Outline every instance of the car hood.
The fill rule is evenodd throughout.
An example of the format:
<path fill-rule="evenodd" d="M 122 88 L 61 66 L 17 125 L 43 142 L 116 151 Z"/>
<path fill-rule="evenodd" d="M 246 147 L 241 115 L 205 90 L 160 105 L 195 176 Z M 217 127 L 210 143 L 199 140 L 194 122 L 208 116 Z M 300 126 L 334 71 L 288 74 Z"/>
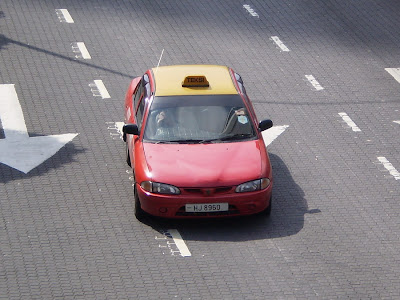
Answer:
<path fill-rule="evenodd" d="M 251 180 L 262 177 L 262 161 L 259 140 L 242 142 L 209 144 L 162 144 L 144 143 L 144 152 L 150 174 L 153 181 L 171 184 L 180 187 L 203 187 L 236 185 Z"/>

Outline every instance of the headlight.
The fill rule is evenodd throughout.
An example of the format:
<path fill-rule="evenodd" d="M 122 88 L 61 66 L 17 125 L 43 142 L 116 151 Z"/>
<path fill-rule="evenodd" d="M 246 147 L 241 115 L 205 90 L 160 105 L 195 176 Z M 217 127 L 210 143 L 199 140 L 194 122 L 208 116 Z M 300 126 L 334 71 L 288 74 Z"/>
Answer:
<path fill-rule="evenodd" d="M 238 185 L 235 191 L 238 193 L 256 191 L 264 189 L 268 187 L 270 183 L 270 180 L 267 178 L 263 178 L 257 180 L 251 181 Z"/>
<path fill-rule="evenodd" d="M 159 183 L 150 181 L 145 181 L 141 183 L 141 186 L 145 191 L 154 193 L 163 194 L 176 194 L 174 195 L 180 194 L 180 192 L 179 188 L 176 187 L 168 184 Z"/>

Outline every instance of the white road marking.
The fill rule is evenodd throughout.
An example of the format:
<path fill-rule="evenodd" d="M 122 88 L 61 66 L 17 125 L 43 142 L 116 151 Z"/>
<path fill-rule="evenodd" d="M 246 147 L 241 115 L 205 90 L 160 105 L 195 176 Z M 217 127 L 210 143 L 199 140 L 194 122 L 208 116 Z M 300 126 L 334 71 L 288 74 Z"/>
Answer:
<path fill-rule="evenodd" d="M 352 120 L 345 112 L 340 112 L 342 113 L 338 113 L 347 124 L 347 125 L 351 127 L 354 132 L 361 132 L 361 130 Z"/>
<path fill-rule="evenodd" d="M 115 122 L 116 127 L 118 132 L 120 134 L 121 140 L 123 136 L 123 132 L 122 130 L 124 123 L 125 122 Z"/>
<path fill-rule="evenodd" d="M 317 91 L 322 90 L 324 89 L 315 78 L 313 75 L 305 75 L 305 76 L 307 79 L 313 86 Z"/>
<path fill-rule="evenodd" d="M 91 59 L 91 57 L 84 43 L 82 42 L 76 42 L 78 43 L 73 43 L 71 44 L 73 52 L 77 55 L 75 55 L 76 58 Z"/>
<path fill-rule="evenodd" d="M 104 98 L 102 99 L 110 98 L 112 98 L 111 97 L 106 88 L 102 80 L 94 80 L 94 82 L 89 84 L 89 85 L 91 88 L 91 89 L 93 96 L 98 96 Z"/>
<path fill-rule="evenodd" d="M 271 38 L 280 49 L 285 52 L 289 52 L 290 51 L 286 46 L 279 38 L 280 37 L 274 36 L 271 37 Z"/>
<path fill-rule="evenodd" d="M 123 139 L 123 135 L 122 128 L 124 124 L 124 122 L 106 122 L 107 126 L 107 129 L 110 130 L 110 135 L 114 140 L 114 137 L 117 137 L 122 140 Z"/>
<path fill-rule="evenodd" d="M 60 21 L 61 22 L 70 23 L 74 23 L 74 21 L 69 12 L 67 9 L 55 9 L 56 13 Z"/>
<path fill-rule="evenodd" d="M 167 231 L 172 237 L 176 245 L 180 252 L 180 255 L 184 257 L 192 256 L 191 255 L 191 253 L 186 245 L 179 232 L 177 229 L 168 229 Z"/>
<path fill-rule="evenodd" d="M 400 120 L 398 121 L 392 121 L 395 123 L 400 124 Z"/>
<path fill-rule="evenodd" d="M 390 162 L 384 157 L 378 157 L 378 159 L 389 172 L 396 180 L 400 180 L 400 172 L 398 172 Z"/>
<path fill-rule="evenodd" d="M 385 69 L 388 73 L 394 77 L 394 79 L 400 83 L 400 68 L 385 68 Z"/>
<path fill-rule="evenodd" d="M 65 144 L 69 142 L 78 135 L 78 133 L 30 137 L 29 136 L 22 110 L 14 84 L 0 84 L 0 117 L 2 124 L 5 138 L 0 140 L 0 162 L 5 164 L 26 174 L 33 169 L 51 157 L 61 149 Z"/>
<path fill-rule="evenodd" d="M 259 18 L 258 12 L 257 14 L 254 9 L 249 5 L 248 4 L 244 4 L 243 6 L 248 12 L 251 16 Z"/>
<path fill-rule="evenodd" d="M 262 135 L 264 140 L 265 146 L 267 146 L 269 145 L 281 134 L 290 126 L 288 125 L 284 125 L 280 126 L 274 126 L 271 128 L 262 132 Z"/>

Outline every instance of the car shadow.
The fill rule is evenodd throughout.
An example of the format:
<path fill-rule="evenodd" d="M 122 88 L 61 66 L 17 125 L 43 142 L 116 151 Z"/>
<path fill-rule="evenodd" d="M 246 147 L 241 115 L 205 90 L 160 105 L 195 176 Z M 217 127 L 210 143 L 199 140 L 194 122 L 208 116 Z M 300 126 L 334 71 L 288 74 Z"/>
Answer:
<path fill-rule="evenodd" d="M 277 238 L 296 234 L 304 227 L 304 215 L 308 213 L 320 213 L 319 209 L 309 210 L 303 191 L 299 185 L 297 185 L 285 163 L 277 154 L 269 153 L 271 163 L 273 167 L 274 181 L 272 209 L 271 217 L 267 217 L 263 215 L 229 218 L 174 220 L 149 217 L 144 218 L 142 222 L 157 231 L 162 233 L 171 229 L 178 229 L 182 236 L 186 240 L 209 241 L 242 241 Z"/>

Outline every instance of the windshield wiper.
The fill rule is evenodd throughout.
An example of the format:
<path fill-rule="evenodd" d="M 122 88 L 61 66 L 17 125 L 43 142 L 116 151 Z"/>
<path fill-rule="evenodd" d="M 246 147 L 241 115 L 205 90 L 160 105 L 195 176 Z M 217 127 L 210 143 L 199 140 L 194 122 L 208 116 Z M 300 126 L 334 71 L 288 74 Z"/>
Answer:
<path fill-rule="evenodd" d="M 163 140 L 159 141 L 155 141 L 152 143 L 157 144 L 166 144 L 177 143 L 174 141 L 166 141 Z"/>
<path fill-rule="evenodd" d="M 200 143 L 204 141 L 205 140 L 199 139 L 183 139 L 181 140 L 172 140 L 169 142 L 175 143 L 179 143 L 183 144 L 190 143 Z"/>
<path fill-rule="evenodd" d="M 224 141 L 233 140 L 238 140 L 250 138 L 255 136 L 252 134 L 232 134 L 234 135 L 229 135 L 219 138 L 218 140 Z"/>

